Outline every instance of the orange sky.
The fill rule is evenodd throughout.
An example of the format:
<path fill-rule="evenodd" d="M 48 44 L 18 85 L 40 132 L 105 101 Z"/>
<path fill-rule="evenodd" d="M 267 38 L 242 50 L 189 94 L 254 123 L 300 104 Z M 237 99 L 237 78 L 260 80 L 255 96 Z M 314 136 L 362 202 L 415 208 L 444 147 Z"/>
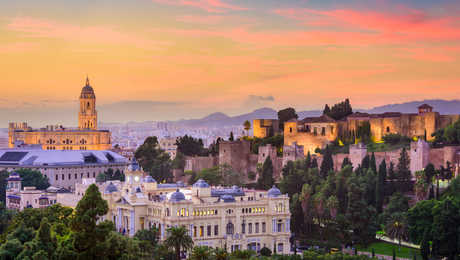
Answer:
<path fill-rule="evenodd" d="M 372 4 L 361 1 L 335 1 L 253 0 L 249 1 L 227 0 L 184 0 L 78 1 L 46 0 L 42 1 L 6 0 L 0 9 L 0 87 L 1 91 L 0 108 L 6 110 L 54 108 L 63 109 L 74 107 L 87 73 L 95 89 L 99 104 L 107 104 L 123 101 L 151 101 L 156 103 L 159 113 L 146 112 L 145 119 L 158 120 L 197 117 L 217 111 L 235 114 L 266 106 L 274 108 L 293 106 L 299 110 L 323 108 L 324 103 L 334 103 L 349 96 L 354 107 L 365 108 L 391 103 L 434 98 L 460 99 L 460 5 L 454 1 L 443 1 L 432 4 L 428 1 L 377 1 Z M 0 118 L 1 122 L 15 120 Z"/>

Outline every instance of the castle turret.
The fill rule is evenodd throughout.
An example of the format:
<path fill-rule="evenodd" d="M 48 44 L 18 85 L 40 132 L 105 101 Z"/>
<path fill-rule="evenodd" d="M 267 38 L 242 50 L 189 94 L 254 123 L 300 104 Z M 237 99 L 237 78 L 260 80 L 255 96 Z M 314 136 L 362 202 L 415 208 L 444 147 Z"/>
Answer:
<path fill-rule="evenodd" d="M 85 85 L 82 89 L 80 97 L 79 123 L 79 129 L 86 129 L 97 130 L 97 118 L 96 103 L 96 99 L 94 91 L 89 82 L 88 76 Z"/>

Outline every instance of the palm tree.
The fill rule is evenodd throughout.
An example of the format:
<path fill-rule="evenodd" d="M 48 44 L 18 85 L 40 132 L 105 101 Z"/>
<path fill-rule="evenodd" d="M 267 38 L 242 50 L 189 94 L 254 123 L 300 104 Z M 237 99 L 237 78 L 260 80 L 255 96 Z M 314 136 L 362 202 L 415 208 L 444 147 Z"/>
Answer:
<path fill-rule="evenodd" d="M 217 260 L 227 260 L 228 256 L 228 254 L 226 250 L 222 248 L 215 248 L 214 251 L 214 258 Z"/>
<path fill-rule="evenodd" d="M 168 248 L 173 249 L 175 250 L 176 256 L 176 260 L 180 260 L 181 259 L 181 255 L 180 254 L 182 249 L 186 251 L 192 249 L 193 247 L 193 240 L 188 234 L 188 232 L 186 228 L 182 226 L 178 227 L 172 227 L 167 229 L 168 234 L 169 234 L 167 238 L 164 243 Z"/>
<path fill-rule="evenodd" d="M 246 120 L 243 125 L 245 130 L 246 130 L 247 134 L 248 137 L 249 135 L 249 131 L 251 128 L 251 123 L 247 120 Z"/>
<path fill-rule="evenodd" d="M 206 246 L 197 246 L 193 248 L 190 258 L 192 260 L 207 260 L 211 258 L 212 254 L 212 249 Z"/>
<path fill-rule="evenodd" d="M 405 216 L 401 213 L 396 213 L 391 216 L 390 221 L 386 224 L 385 228 L 385 232 L 389 237 L 393 239 L 397 239 L 399 243 L 399 247 L 398 250 L 400 250 L 402 239 L 405 239 L 407 236 L 407 228 Z"/>

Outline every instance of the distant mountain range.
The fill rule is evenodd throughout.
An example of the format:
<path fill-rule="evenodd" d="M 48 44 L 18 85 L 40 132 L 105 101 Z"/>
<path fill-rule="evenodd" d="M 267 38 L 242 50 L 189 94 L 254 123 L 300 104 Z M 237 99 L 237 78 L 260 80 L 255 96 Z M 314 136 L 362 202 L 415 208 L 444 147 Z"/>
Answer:
<path fill-rule="evenodd" d="M 251 122 L 255 119 L 277 119 L 277 111 L 271 108 L 261 108 L 248 113 L 232 117 L 220 112 L 213 113 L 200 119 L 196 119 L 173 121 L 178 125 L 188 127 L 208 127 L 241 126 L 247 119 Z M 460 114 L 460 100 L 428 100 L 408 102 L 399 104 L 393 104 L 375 107 L 371 109 L 353 109 L 356 111 L 367 113 L 401 112 L 402 113 L 417 113 L 417 107 L 425 103 L 431 105 L 434 109 L 434 111 L 444 114 Z M 306 111 L 298 111 L 297 113 L 300 119 L 307 117 L 321 116 L 323 110 L 308 110 Z"/>

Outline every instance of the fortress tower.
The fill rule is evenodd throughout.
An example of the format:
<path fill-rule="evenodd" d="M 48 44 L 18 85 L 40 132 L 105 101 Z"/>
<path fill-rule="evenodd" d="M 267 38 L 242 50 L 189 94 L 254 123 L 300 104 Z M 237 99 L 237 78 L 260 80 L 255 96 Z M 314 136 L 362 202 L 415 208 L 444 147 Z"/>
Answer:
<path fill-rule="evenodd" d="M 85 83 L 87 84 L 83 88 L 81 92 L 80 98 L 79 121 L 78 126 L 80 129 L 84 129 L 97 130 L 97 118 L 96 103 L 96 99 L 94 91 L 89 82 L 88 76 Z"/>

